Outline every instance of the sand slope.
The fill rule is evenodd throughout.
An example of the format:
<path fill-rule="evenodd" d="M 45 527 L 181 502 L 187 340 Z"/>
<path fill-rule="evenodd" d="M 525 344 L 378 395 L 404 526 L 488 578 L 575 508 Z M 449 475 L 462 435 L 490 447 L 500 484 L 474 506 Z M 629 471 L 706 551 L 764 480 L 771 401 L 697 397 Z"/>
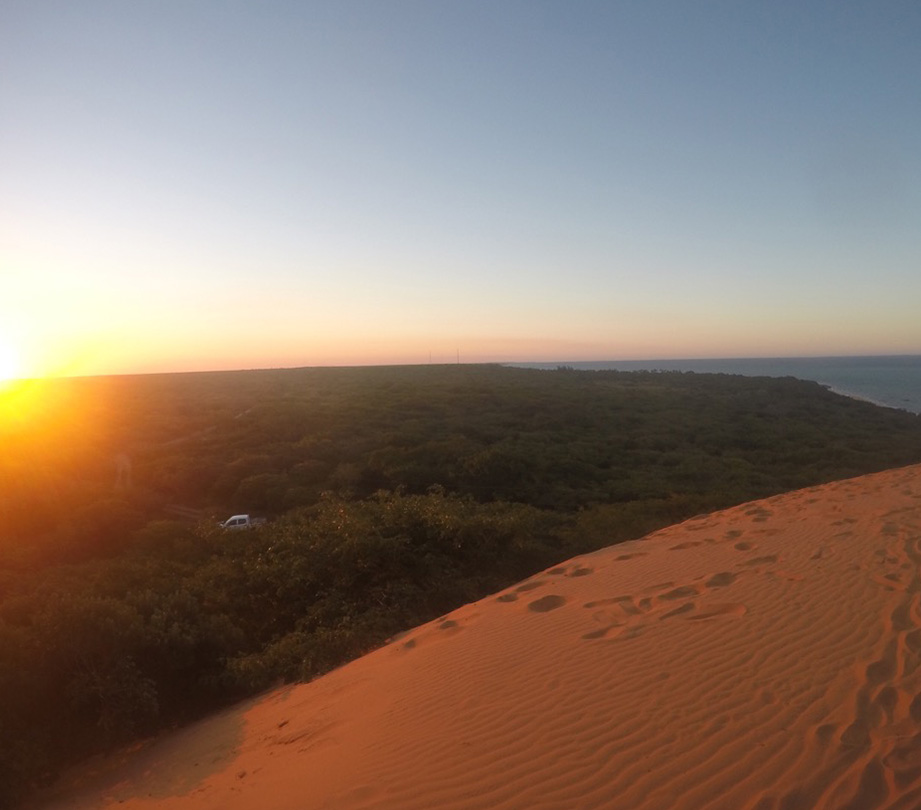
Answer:
<path fill-rule="evenodd" d="M 689 521 L 642 539 L 578 558 L 424 626 L 313 683 L 277 691 L 136 751 L 48 805 L 55 808 L 326 808 L 459 809 L 709 808 L 779 810 L 798 808 L 920 808 L 921 793 L 921 467 L 912 467 L 792 493 Z"/>

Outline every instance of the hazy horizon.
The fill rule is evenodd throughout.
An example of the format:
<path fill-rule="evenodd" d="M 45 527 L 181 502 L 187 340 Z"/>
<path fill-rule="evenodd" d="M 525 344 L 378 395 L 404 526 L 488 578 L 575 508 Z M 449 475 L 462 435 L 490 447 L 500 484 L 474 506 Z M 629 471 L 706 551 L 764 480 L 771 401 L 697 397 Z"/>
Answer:
<path fill-rule="evenodd" d="M 0 12 L 0 299 L 0 378 L 337 365 L 385 365 L 463 362 L 562 362 L 578 360 L 911 355 L 921 353 L 921 154 L 921 110 L 917 103 L 921 6 L 790 2 L 696 7 L 680 2 L 410 2 L 162 2 L 155 5 L 8 1 Z"/>
<path fill-rule="evenodd" d="M 49 378 L 59 378 L 185 374 L 196 374 L 324 369 L 346 368 L 350 369 L 419 366 L 482 365 L 496 365 L 514 367 L 566 366 L 570 364 L 581 366 L 596 364 L 635 366 L 658 363 L 704 364 L 713 363 L 747 363 L 794 362 L 864 360 L 921 360 L 921 354 L 905 354 L 822 355 L 765 356 L 685 357 L 613 358 L 581 358 L 573 357 L 530 360 L 500 359 L 465 360 L 463 356 L 451 358 L 445 357 L 402 362 L 319 364 L 310 365 L 236 366 L 231 363 L 225 366 L 178 369 L 156 369 L 110 372 L 94 374 L 60 374 L 17 378 L 20 382 Z"/>

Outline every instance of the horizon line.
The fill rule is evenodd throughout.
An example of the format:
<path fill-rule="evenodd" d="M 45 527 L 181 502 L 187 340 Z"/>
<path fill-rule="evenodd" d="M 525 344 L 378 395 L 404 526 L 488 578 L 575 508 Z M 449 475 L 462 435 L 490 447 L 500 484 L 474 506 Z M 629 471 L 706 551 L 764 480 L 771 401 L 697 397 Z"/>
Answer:
<path fill-rule="evenodd" d="M 206 374 L 329 369 L 398 368 L 425 366 L 533 366 L 599 363 L 627 363 L 631 364 L 663 362 L 690 363 L 694 362 L 789 361 L 904 358 L 921 358 L 921 352 L 916 353 L 785 355 L 681 357 L 564 359 L 524 360 L 485 360 L 469 362 L 449 361 L 428 361 L 380 363 L 336 363 L 309 365 L 275 365 L 223 368 L 210 368 L 144 371 L 127 371 L 90 374 L 49 374 L 44 376 L 13 378 L 0 382 L 0 392 L 11 385 L 58 379 L 89 379 L 105 377 L 128 377 L 187 374 Z"/>

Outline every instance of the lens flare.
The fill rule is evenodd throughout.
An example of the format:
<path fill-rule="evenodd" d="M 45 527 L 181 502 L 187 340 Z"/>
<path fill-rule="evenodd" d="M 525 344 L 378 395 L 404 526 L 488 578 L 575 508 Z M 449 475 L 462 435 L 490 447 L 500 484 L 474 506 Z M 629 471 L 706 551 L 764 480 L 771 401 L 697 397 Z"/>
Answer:
<path fill-rule="evenodd" d="M 21 376 L 21 371 L 18 353 L 15 350 L 9 343 L 0 340 L 0 387 L 4 386 Z"/>

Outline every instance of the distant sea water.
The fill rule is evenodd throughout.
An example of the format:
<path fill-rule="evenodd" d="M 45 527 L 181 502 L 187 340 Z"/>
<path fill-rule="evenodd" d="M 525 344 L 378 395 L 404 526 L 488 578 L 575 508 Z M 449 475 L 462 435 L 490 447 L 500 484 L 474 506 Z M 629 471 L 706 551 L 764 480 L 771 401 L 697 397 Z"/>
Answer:
<path fill-rule="evenodd" d="M 601 361 L 505 364 L 523 368 L 553 369 L 564 366 L 579 370 L 608 370 L 629 371 L 648 370 L 730 374 L 748 376 L 791 377 L 818 382 L 839 394 L 868 401 L 883 406 L 921 414 L 921 355 L 898 355 L 892 356 L 832 357 L 808 358 L 700 359 L 633 361 Z"/>

